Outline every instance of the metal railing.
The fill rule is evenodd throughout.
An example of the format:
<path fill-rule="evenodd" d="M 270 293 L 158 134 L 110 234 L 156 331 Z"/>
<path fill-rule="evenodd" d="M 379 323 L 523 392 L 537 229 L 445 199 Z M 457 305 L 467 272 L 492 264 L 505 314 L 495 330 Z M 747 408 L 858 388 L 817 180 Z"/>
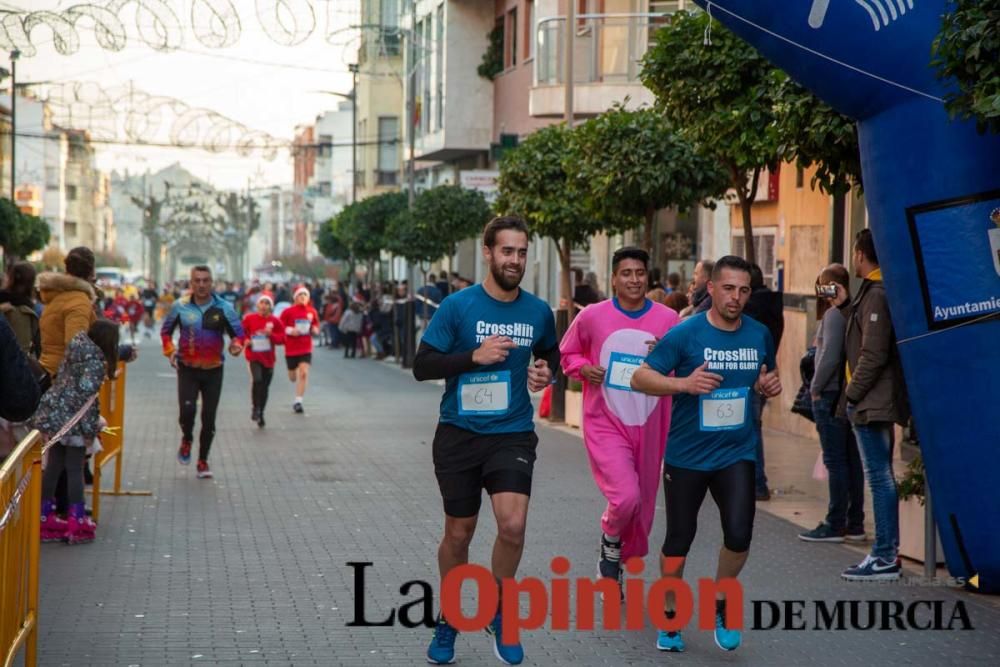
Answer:
<path fill-rule="evenodd" d="M 42 440 L 39 431 L 32 431 L 18 445 L 0 467 L 0 663 L 5 667 L 13 665 L 23 646 L 25 667 L 36 665 L 40 547 L 41 472 Z"/>
<path fill-rule="evenodd" d="M 577 26 L 574 32 L 574 83 L 635 83 L 639 82 L 640 61 L 654 41 L 655 32 L 669 21 L 670 12 L 649 13 L 581 14 L 576 17 Z M 557 85 L 564 83 L 565 59 L 565 16 L 542 18 L 537 23 L 537 37 L 534 79 L 534 86 Z"/>

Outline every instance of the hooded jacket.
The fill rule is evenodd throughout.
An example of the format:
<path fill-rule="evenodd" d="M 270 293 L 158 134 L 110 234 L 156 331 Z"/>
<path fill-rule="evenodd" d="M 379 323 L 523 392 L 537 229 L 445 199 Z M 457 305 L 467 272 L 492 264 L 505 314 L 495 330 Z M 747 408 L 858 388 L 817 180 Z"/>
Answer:
<path fill-rule="evenodd" d="M 39 362 L 50 375 L 54 375 L 60 367 L 67 344 L 79 333 L 87 331 L 96 318 L 94 303 L 96 296 L 95 290 L 89 282 L 68 274 L 46 272 L 39 275 L 38 284 L 42 302 L 45 306 L 40 321 L 41 344 L 42 348 Z"/>
<path fill-rule="evenodd" d="M 36 358 L 40 353 L 41 343 L 40 338 L 39 319 L 35 311 L 33 302 L 21 295 L 14 294 L 6 290 L 0 290 L 0 310 L 6 318 L 14 331 L 20 346 L 23 352 Z"/>
<path fill-rule="evenodd" d="M 107 363 L 103 353 L 84 331 L 76 335 L 66 347 L 65 354 L 52 388 L 44 394 L 37 411 L 31 421 L 34 427 L 49 435 L 55 434 L 80 410 L 90 397 L 98 393 L 107 373 Z M 81 420 L 68 431 L 67 435 L 78 435 L 88 440 L 97 436 L 100 416 L 99 401 L 95 399 L 87 410 Z"/>
<path fill-rule="evenodd" d="M 846 407 L 849 402 L 855 409 L 851 418 L 853 424 L 864 425 L 874 422 L 894 422 L 901 425 L 906 423 L 910 413 L 899 353 L 897 349 L 887 300 L 880 272 L 864 280 L 847 313 L 847 322 L 845 334 L 846 372 L 847 385 L 842 395 L 838 412 L 842 416 L 846 416 Z"/>

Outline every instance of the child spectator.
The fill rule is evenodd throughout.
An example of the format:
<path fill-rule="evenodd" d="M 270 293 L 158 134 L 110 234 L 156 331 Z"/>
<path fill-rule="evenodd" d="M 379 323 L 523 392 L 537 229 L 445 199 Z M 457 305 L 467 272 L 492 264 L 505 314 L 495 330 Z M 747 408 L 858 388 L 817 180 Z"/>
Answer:
<path fill-rule="evenodd" d="M 52 388 L 46 392 L 32 421 L 33 426 L 50 438 L 55 436 L 82 411 L 82 415 L 58 441 L 50 442 L 47 465 L 43 476 L 41 541 L 67 541 L 70 545 L 93 541 L 97 525 L 84 512 L 84 462 L 86 449 L 92 446 L 101 429 L 97 396 L 105 378 L 114 379 L 118 360 L 119 327 L 115 323 L 100 319 L 91 325 L 86 333 L 80 332 L 69 343 Z M 55 491 L 60 475 L 65 471 L 67 475 L 69 509 L 67 521 L 55 514 Z"/>
<path fill-rule="evenodd" d="M 353 301 L 348 310 L 342 317 L 339 327 L 344 336 L 345 358 L 355 358 L 358 342 L 358 335 L 362 331 L 364 316 L 362 309 L 362 305 L 357 301 Z"/>

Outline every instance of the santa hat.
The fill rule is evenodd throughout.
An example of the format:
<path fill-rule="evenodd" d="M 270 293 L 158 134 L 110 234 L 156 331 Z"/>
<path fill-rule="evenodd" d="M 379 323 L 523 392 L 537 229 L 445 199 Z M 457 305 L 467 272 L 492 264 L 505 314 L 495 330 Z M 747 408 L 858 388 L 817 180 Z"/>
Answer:
<path fill-rule="evenodd" d="M 261 293 L 257 300 L 258 305 L 262 301 L 266 300 L 270 305 L 273 309 L 274 303 L 273 298 L 267 293 Z"/>
<path fill-rule="evenodd" d="M 294 291 L 293 298 L 297 298 L 300 293 L 305 295 L 310 296 L 309 290 L 304 286 L 300 286 Z"/>

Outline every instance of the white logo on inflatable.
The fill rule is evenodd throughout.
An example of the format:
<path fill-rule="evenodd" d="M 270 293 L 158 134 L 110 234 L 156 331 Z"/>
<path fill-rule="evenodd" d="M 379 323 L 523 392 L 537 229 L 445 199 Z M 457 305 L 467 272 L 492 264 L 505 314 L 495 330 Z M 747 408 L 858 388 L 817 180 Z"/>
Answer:
<path fill-rule="evenodd" d="M 886 27 L 892 22 L 897 20 L 906 14 L 908 10 L 912 10 L 914 6 L 913 0 L 855 0 L 856 3 L 867 11 L 871 19 L 875 31 L 879 31 L 882 27 Z M 831 0 L 813 0 L 808 19 L 808 23 L 811 28 L 818 29 L 823 26 Z"/>

